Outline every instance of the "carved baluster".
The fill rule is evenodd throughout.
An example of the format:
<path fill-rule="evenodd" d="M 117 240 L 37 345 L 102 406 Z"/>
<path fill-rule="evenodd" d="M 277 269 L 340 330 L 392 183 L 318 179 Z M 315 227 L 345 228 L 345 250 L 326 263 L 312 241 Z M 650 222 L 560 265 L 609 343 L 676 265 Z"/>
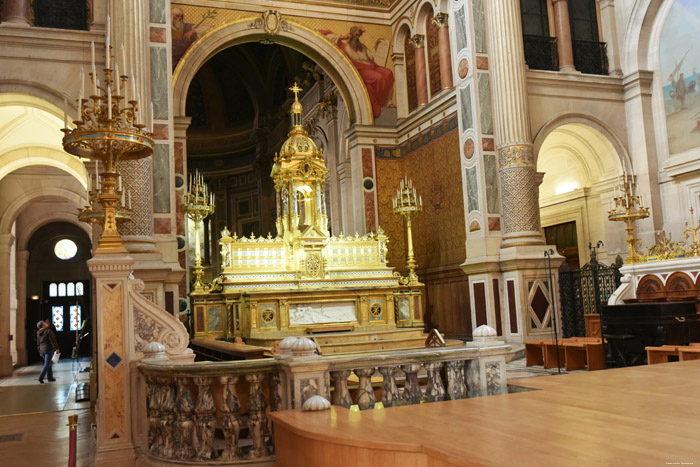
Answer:
<path fill-rule="evenodd" d="M 264 398 L 261 384 L 265 377 L 265 374 L 249 374 L 245 376 L 250 385 L 250 391 L 248 401 L 248 412 L 249 418 L 248 423 L 249 433 L 253 444 L 249 453 L 249 458 L 259 458 L 267 455 L 265 444 L 265 437 L 267 430 L 267 423 L 266 412 L 267 404 Z"/>
<path fill-rule="evenodd" d="M 199 449 L 196 456 L 200 459 L 213 459 L 215 452 L 213 445 L 213 439 L 215 427 L 215 417 L 216 409 L 210 388 L 211 378 L 207 377 L 194 377 L 195 384 L 198 386 L 198 396 L 194 411 L 196 415 L 196 424 L 199 443 Z"/>
<path fill-rule="evenodd" d="M 350 370 L 331 371 L 330 374 L 334 381 L 334 389 L 332 397 L 332 401 L 333 405 L 341 406 L 347 408 L 348 408 L 352 405 L 352 401 L 347 384 L 347 379 L 350 374 Z"/>
<path fill-rule="evenodd" d="M 364 369 L 357 369 L 353 371 L 359 377 L 359 383 L 357 399 L 357 404 L 361 410 L 372 409 L 376 403 L 376 399 L 373 388 L 372 389 L 371 377 L 375 372 L 375 368 L 368 368 Z"/>
<path fill-rule="evenodd" d="M 281 379 L 281 375 L 279 371 L 278 371 L 271 374 L 270 399 L 270 407 L 272 412 L 276 411 L 283 410 L 283 389 Z"/>
<path fill-rule="evenodd" d="M 464 361 L 452 361 L 446 363 L 446 383 L 447 381 L 446 395 L 447 399 L 454 400 L 465 398 L 467 397 L 467 387 L 465 377 L 465 368 Z"/>
<path fill-rule="evenodd" d="M 195 454 L 193 444 L 194 423 L 192 419 L 194 408 L 192 397 L 188 386 L 190 381 L 188 377 L 174 377 L 177 388 L 177 394 L 175 404 L 176 411 L 175 430 L 175 441 L 174 454 L 177 459 L 191 459 Z"/>
<path fill-rule="evenodd" d="M 422 392 L 419 383 L 417 373 L 421 368 L 421 364 L 408 364 L 406 365 L 401 365 L 401 369 L 405 374 L 405 384 L 403 392 L 401 396 L 400 405 L 411 405 L 420 403 Z"/>
<path fill-rule="evenodd" d="M 426 392 L 427 399 L 431 402 L 442 401 L 445 397 L 445 391 L 440 372 L 442 366 L 442 362 L 430 362 L 425 364 L 428 375 L 428 386 Z"/>
<path fill-rule="evenodd" d="M 398 369 L 397 367 L 381 367 L 377 369 L 383 375 L 383 383 L 381 395 L 381 401 L 384 407 L 391 407 L 397 404 L 399 396 L 397 385 L 396 386 L 395 374 Z"/>
<path fill-rule="evenodd" d="M 238 376 L 224 376 L 219 378 L 223 387 L 222 404 L 221 411 L 223 415 L 222 423 L 221 423 L 226 443 L 226 447 L 223 451 L 219 459 L 224 460 L 235 460 L 240 459 L 240 451 L 238 447 L 238 442 L 240 431 L 240 404 L 237 397 L 235 385 L 239 378 Z"/>
<path fill-rule="evenodd" d="M 177 440 L 175 423 L 176 415 L 176 392 L 170 377 L 157 377 L 161 389 L 159 398 L 161 415 L 159 431 L 162 433 L 162 446 L 156 449 L 163 458 L 173 458 L 175 454 L 176 438 Z"/>

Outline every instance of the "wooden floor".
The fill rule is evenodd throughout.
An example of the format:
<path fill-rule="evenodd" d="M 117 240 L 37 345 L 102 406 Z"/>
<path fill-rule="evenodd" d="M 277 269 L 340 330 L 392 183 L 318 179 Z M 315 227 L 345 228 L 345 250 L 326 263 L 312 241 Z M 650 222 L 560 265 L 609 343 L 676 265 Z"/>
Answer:
<path fill-rule="evenodd" d="M 506 395 L 358 412 L 335 407 L 323 412 L 310 413 L 287 411 L 270 414 L 275 423 L 277 463 L 281 466 L 414 466 L 480 465 L 507 466 L 654 466 L 700 464 L 700 360 L 516 380 L 517 385 L 537 390 Z"/>

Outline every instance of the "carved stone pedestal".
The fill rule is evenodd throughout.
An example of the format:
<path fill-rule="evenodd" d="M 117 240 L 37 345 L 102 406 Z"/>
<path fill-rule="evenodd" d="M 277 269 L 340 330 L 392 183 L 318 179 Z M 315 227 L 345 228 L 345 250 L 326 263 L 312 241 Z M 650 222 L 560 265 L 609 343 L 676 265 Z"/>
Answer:
<path fill-rule="evenodd" d="M 475 347 L 479 349 L 479 354 L 478 358 L 467 361 L 467 386 L 469 398 L 501 394 L 507 394 L 506 365 L 504 354 L 509 347 L 502 342 L 491 337 L 483 338 L 475 338 L 475 341 L 468 343 L 468 347 Z M 490 329 L 494 336 L 496 330 Z M 487 326 L 483 326 L 477 329 Z"/>

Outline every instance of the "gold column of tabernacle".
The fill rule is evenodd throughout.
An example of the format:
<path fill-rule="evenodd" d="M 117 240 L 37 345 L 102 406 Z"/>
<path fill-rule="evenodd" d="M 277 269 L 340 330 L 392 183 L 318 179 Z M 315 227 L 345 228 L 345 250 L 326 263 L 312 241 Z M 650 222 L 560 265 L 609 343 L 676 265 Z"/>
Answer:
<path fill-rule="evenodd" d="M 417 194 L 412 182 L 409 178 L 405 178 L 401 181 L 396 196 L 392 199 L 393 205 L 393 212 L 404 217 L 406 225 L 407 251 L 407 265 L 408 275 L 400 280 L 400 284 L 413 286 L 421 285 L 415 272 L 417 266 L 414 254 L 412 238 L 412 220 L 418 212 L 422 212 L 422 197 Z"/>
<path fill-rule="evenodd" d="M 109 39 L 109 24 L 108 20 L 106 39 L 106 62 L 103 72 L 104 83 L 100 83 L 95 66 L 94 42 L 92 46 L 92 69 L 88 74 L 91 81 L 91 91 L 89 99 L 84 98 L 86 90 L 84 72 L 81 68 L 79 96 L 79 119 L 73 121 L 74 129 L 68 127 L 67 116 L 64 117 L 64 131 L 63 146 L 65 151 L 75 156 L 92 159 L 102 163 L 102 173 L 95 163 L 95 183 L 91 183 L 92 176 L 88 176 L 90 204 L 79 211 L 80 221 L 102 224 L 103 230 L 95 255 L 119 253 L 127 253 L 117 228 L 117 223 L 131 220 L 132 215 L 130 195 L 122 190 L 121 178 L 117 168 L 120 161 L 135 160 L 150 156 L 153 152 L 154 144 L 141 113 L 131 77 L 125 71 L 128 65 L 123 54 L 121 62 L 124 73 L 120 73 L 119 62 L 112 57 Z M 102 208 L 96 206 L 98 202 Z"/>
<path fill-rule="evenodd" d="M 528 245 L 542 245 L 544 241 L 541 231 L 538 196 L 539 190 L 533 153 L 526 87 L 522 30 L 521 26 L 520 5 L 518 0 L 487 1 L 491 59 L 491 74 L 495 107 L 494 111 L 496 135 L 499 157 L 499 173 L 501 184 L 501 198 L 503 229 L 503 246 Z"/>
<path fill-rule="evenodd" d="M 637 252 L 637 245 L 638 241 L 635 236 L 635 224 L 636 220 L 649 217 L 649 208 L 642 207 L 640 196 L 636 195 L 636 184 L 635 177 L 624 172 L 618 180 L 618 187 L 615 188 L 614 206 L 608 213 L 609 220 L 625 222 L 627 234 L 626 242 L 628 243 L 628 254 L 625 263 L 638 263 L 643 262 L 643 257 Z"/>
<path fill-rule="evenodd" d="M 186 214 L 195 224 L 195 265 L 193 269 L 194 280 L 193 289 L 193 293 L 201 293 L 205 291 L 205 287 L 202 278 L 204 271 L 202 264 L 201 255 L 200 223 L 206 218 L 214 213 L 215 207 L 215 203 L 214 194 L 209 192 L 202 176 L 197 171 L 194 176 L 190 176 L 188 187 L 183 204 L 183 210 Z"/>

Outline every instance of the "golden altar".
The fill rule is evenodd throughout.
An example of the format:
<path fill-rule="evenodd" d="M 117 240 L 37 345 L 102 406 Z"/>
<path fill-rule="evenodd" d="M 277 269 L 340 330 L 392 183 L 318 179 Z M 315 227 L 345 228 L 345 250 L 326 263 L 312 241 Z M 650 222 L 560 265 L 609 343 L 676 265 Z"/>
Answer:
<path fill-rule="evenodd" d="M 400 274 L 387 265 L 387 237 L 380 228 L 377 233 L 331 236 L 327 227 L 325 188 L 327 170 L 323 153 L 308 135 L 303 125 L 303 109 L 297 95 L 300 89 L 294 85 L 295 100 L 291 108 L 291 131 L 275 158 L 271 174 L 276 192 L 276 237 L 239 237 L 225 228 L 219 241 L 222 269 L 212 284 L 195 286 L 190 295 L 193 300 L 195 337 L 210 335 L 216 338 L 243 337 L 260 345 L 270 345 L 286 336 L 302 334 L 311 328 L 332 330 L 341 327 L 358 331 L 389 330 L 398 327 L 423 327 L 423 284 L 402 280 Z"/>

